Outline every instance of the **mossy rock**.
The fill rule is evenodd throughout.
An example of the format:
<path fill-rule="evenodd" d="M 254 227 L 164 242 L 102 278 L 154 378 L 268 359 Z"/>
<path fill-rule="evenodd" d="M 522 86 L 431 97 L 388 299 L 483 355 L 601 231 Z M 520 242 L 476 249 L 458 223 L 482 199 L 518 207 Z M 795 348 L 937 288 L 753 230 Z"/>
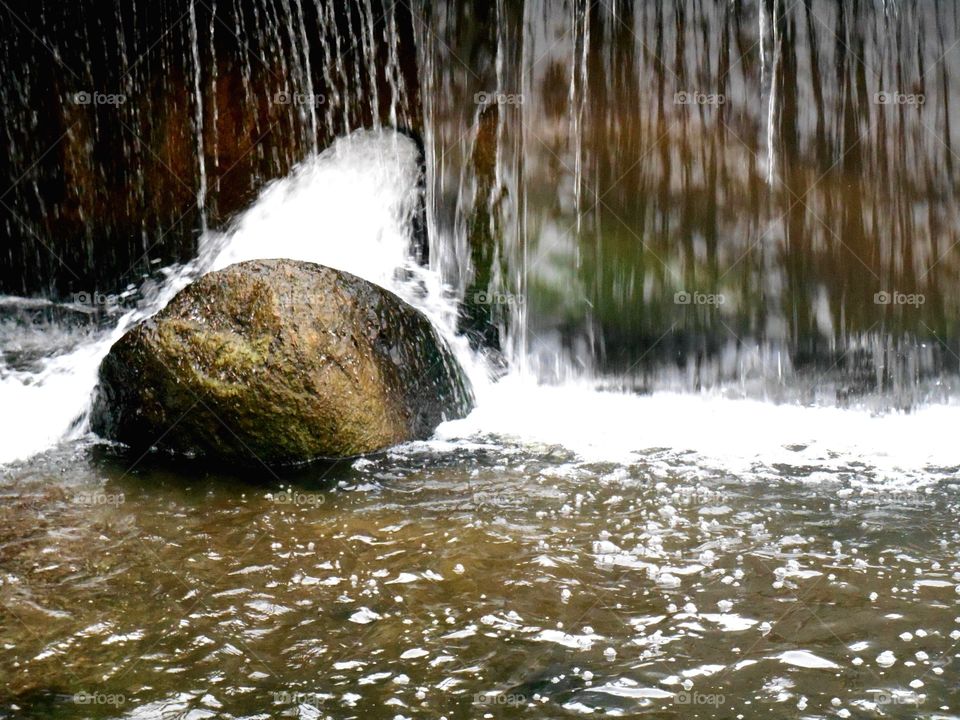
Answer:
<path fill-rule="evenodd" d="M 204 276 L 180 292 L 164 310 L 128 332 L 112 348 L 100 367 L 100 380 L 91 416 L 92 429 L 101 436 L 140 449 L 155 447 L 185 454 L 245 464 L 279 465 L 365 454 L 409 440 L 427 438 L 441 421 L 462 417 L 473 407 L 472 392 L 460 366 L 426 317 L 388 291 L 352 275 L 312 263 L 284 260 L 260 260 L 240 263 Z"/>

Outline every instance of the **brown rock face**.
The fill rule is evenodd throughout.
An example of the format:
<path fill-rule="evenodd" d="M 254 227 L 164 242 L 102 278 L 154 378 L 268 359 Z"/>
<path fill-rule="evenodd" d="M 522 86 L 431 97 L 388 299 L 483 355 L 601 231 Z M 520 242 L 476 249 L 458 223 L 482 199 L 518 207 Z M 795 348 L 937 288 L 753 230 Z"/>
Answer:
<path fill-rule="evenodd" d="M 389 125 L 420 137 L 422 129 L 413 13 L 406 3 L 378 0 L 359 3 L 339 0 L 211 2 L 188 0 L 119 1 L 106 3 L 14 2 L 17 32 L 8 33 L 0 50 L 0 94 L 4 99 L 0 124 L 5 152 L 0 153 L 0 225 L 5 237 L 0 252 L 0 294 L 37 295 L 66 299 L 79 292 L 113 292 L 168 264 L 193 258 L 201 228 L 223 226 L 250 202 L 268 181 L 286 176 L 296 163 L 354 129 Z"/>

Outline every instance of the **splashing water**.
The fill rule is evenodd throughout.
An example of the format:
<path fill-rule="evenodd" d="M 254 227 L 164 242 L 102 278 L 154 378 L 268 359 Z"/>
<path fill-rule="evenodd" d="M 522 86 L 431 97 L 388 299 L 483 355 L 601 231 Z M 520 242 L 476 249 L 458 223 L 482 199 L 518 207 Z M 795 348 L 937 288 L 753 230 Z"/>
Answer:
<path fill-rule="evenodd" d="M 187 265 L 164 268 L 161 281 L 146 282 L 138 307 L 120 316 L 112 327 L 65 353 L 54 344 L 36 367 L 22 371 L 0 364 L 0 404 L 5 410 L 0 421 L 0 463 L 27 458 L 64 439 L 75 439 L 87 433 L 87 412 L 101 360 L 116 341 L 135 324 L 159 311 L 182 289 L 198 276 L 246 260 L 282 257 L 314 262 L 349 272 L 391 290 L 427 314 L 441 333 L 448 339 L 478 387 L 484 385 L 479 363 L 467 353 L 466 343 L 454 336 L 456 306 L 444 289 L 438 274 L 417 264 L 411 256 L 412 220 L 420 202 L 418 149 L 411 139 L 395 131 L 357 131 L 297 166 L 289 176 L 266 186 L 257 201 L 224 231 L 209 231 L 202 236 L 198 256 Z"/>
<path fill-rule="evenodd" d="M 538 445 L 565 447 L 586 462 L 611 462 L 628 466 L 639 461 L 658 463 L 664 472 L 680 463 L 695 474 L 732 473 L 741 479 L 768 480 L 776 478 L 814 482 L 843 480 L 862 487 L 882 483 L 890 488 L 913 489 L 955 476 L 960 462 L 960 451 L 951 438 L 960 410 L 956 405 L 932 405 L 910 414 L 874 415 L 865 410 L 779 405 L 766 401 L 664 392 L 643 396 L 597 391 L 593 383 L 569 382 L 560 386 L 541 386 L 531 379 L 514 374 L 491 388 L 479 408 L 466 419 L 447 423 L 438 430 L 439 440 L 463 440 L 489 433 Z"/>
<path fill-rule="evenodd" d="M 145 283 L 138 307 L 117 317 L 114 326 L 66 347 L 61 336 L 52 334 L 47 354 L 29 369 L 0 366 L 0 405 L 9 409 L 0 421 L 0 431 L 7 440 L 0 450 L 0 463 L 29 457 L 65 439 L 76 439 L 88 432 L 86 415 L 101 359 L 126 330 L 163 308 L 177 293 L 199 275 L 250 259 L 282 257 L 315 262 L 346 271 L 392 290 L 426 314 L 451 344 L 478 392 L 479 408 L 466 419 L 445 424 L 438 430 L 438 442 L 466 442 L 489 433 L 530 443 L 564 446 L 586 460 L 628 463 L 641 455 L 691 460 L 746 477 L 786 476 L 816 481 L 833 472 L 865 482 L 895 482 L 914 487 L 950 475 L 960 463 L 960 452 L 947 436 L 959 413 L 955 405 L 928 407 L 911 415 L 874 416 L 863 410 L 774 405 L 766 402 L 661 393 L 645 397 L 598 391 L 588 378 L 545 387 L 519 358 L 511 358 L 515 371 L 497 384 L 490 383 L 485 363 L 456 332 L 457 300 L 437 269 L 418 265 L 411 252 L 413 219 L 421 201 L 419 157 L 415 142 L 395 131 L 357 131 L 297 166 L 289 176 L 266 186 L 254 204 L 223 230 L 204 233 L 196 259 L 186 265 L 164 268 L 160 280 Z M 909 433 L 920 438 L 908 446 L 897 441 Z"/>

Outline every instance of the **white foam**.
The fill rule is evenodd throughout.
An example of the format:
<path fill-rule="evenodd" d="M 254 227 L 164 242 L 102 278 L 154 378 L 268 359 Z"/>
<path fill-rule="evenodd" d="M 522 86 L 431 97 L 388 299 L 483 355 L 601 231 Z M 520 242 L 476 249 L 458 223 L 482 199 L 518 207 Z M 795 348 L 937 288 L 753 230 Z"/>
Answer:
<path fill-rule="evenodd" d="M 42 361 L 40 370 L 33 372 L 0 372 L 0 464 L 27 458 L 45 450 L 67 436 L 79 431 L 82 416 L 90 401 L 91 392 L 97 381 L 97 372 L 103 356 L 120 334 L 86 343 L 69 353 L 52 357 Z"/>
<path fill-rule="evenodd" d="M 797 667 L 815 669 L 839 669 L 839 665 L 828 660 L 820 657 L 807 650 L 790 650 L 773 657 L 778 659 L 783 663 Z"/>
<path fill-rule="evenodd" d="M 953 440 L 954 430 L 960 422 L 960 408 L 955 405 L 931 405 L 912 412 L 874 415 L 864 410 L 774 404 L 762 401 L 705 395 L 658 393 L 645 396 L 600 392 L 585 384 L 543 386 L 528 378 L 512 376 L 487 389 L 473 413 L 465 419 L 443 424 L 436 435 L 445 442 L 493 433 L 528 443 L 564 446 L 586 461 L 633 463 L 657 456 L 650 451 L 666 450 L 673 456 L 686 455 L 700 465 L 744 476 L 791 473 L 804 480 L 816 482 L 840 476 L 913 488 L 947 474 L 960 465 L 960 445 Z"/>

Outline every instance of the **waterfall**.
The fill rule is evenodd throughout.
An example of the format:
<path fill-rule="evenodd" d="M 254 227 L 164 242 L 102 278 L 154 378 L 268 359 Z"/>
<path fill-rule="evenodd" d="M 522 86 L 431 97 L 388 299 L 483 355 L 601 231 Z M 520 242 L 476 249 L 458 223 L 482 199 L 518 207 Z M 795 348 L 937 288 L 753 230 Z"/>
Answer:
<path fill-rule="evenodd" d="M 775 147 L 776 135 L 775 126 L 777 107 L 778 79 L 779 61 L 781 51 L 778 32 L 777 13 L 778 1 L 774 0 L 773 13 L 773 22 L 770 23 L 772 58 L 768 88 L 766 137 L 767 157 L 767 184 L 773 188 L 776 172 L 776 164 Z M 761 43 L 763 42 L 763 35 L 766 31 L 764 17 L 764 3 L 760 2 L 760 21 Z M 761 45 L 761 55 L 763 50 Z"/>
<path fill-rule="evenodd" d="M 288 176 L 266 186 L 252 205 L 222 230 L 208 230 L 201 238 L 198 256 L 185 265 L 166 267 L 161 278 L 140 288 L 138 306 L 124 313 L 119 310 L 120 298 L 115 298 L 111 326 L 80 338 L 67 337 L 75 347 L 63 346 L 64 338 L 44 332 L 38 339 L 50 343 L 41 357 L 28 368 L 17 370 L 0 366 L 0 404 L 7 410 L 0 419 L 0 435 L 19 441 L 4 443 L 0 463 L 34 454 L 65 437 L 77 438 L 87 433 L 86 416 L 101 359 L 126 330 L 164 308 L 176 293 L 200 275 L 246 260 L 282 257 L 319 263 L 351 273 L 392 290 L 426 314 L 449 343 L 481 393 L 486 385 L 486 369 L 456 334 L 456 308 L 437 273 L 418 264 L 410 252 L 414 219 L 422 201 L 418 147 L 407 137 L 394 131 L 357 131 L 295 167 Z M 9 340 L 0 324 L 0 343 Z M 79 303 L 65 309 L 83 311 Z M 0 312 L 6 305 L 0 298 Z"/>
<path fill-rule="evenodd" d="M 24 422 L 24 448 L 45 446 L 68 432 L 83 432 L 82 411 L 104 345 L 200 271 L 265 252 L 340 263 L 418 302 L 477 370 L 562 387 L 572 383 L 642 393 L 710 393 L 775 402 L 910 411 L 953 400 L 960 360 L 955 245 L 960 241 L 950 148 L 958 140 L 948 107 L 960 92 L 958 60 L 948 52 L 952 10 L 936 3 L 902 11 L 897 3 L 840 6 L 821 0 L 795 5 L 769 0 L 752 4 L 589 2 L 384 2 L 165 0 L 138 12 L 60 5 L 24 11 L 23 22 L 46 26 L 57 60 L 31 67 L 37 48 L 18 35 L 0 49 L 0 99 L 7 108 L 0 211 L 10 242 L 0 257 L 0 290 L 12 299 L 0 307 L 0 393 L 53 419 Z M 419 174 L 385 174 L 397 188 L 369 187 L 361 173 L 330 174 L 346 153 L 379 167 L 363 131 L 379 131 L 385 156 L 404 156 L 420 141 L 425 159 Z M 51 319 L 70 328 L 44 352 L 23 352 L 24 304 L 42 300 Z M 425 201 L 400 233 L 380 211 L 414 184 Z M 360 254 L 319 242 L 332 217 L 344 246 L 359 242 Z M 344 209 L 354 209 L 363 235 L 386 242 L 350 239 Z M 331 177 L 351 184 L 370 204 L 362 210 Z M 116 23 L 117 47 L 98 44 L 98 31 Z M 35 112 L 52 93 L 66 100 L 43 115 Z M 317 228 L 317 249 L 304 240 L 300 224 Z M 396 283 L 395 273 L 415 279 L 420 291 Z"/>
<path fill-rule="evenodd" d="M 303 77 L 305 78 L 310 121 L 310 146 L 313 152 L 317 153 L 318 124 L 316 110 L 316 96 L 313 83 L 313 74 L 310 63 L 309 44 L 301 0 L 295 0 L 300 28 L 300 40 L 303 53 L 304 67 Z"/>
<path fill-rule="evenodd" d="M 896 23 L 916 34 L 951 23 L 948 10 L 930 5 L 912 19 L 878 6 L 844 9 L 821 1 L 793 7 L 776 0 L 726 7 L 687 2 L 593 5 L 572 0 L 553 0 L 514 8 L 495 3 L 488 35 L 467 33 L 473 18 L 452 12 L 447 2 L 434 6 L 418 42 L 421 67 L 447 67 L 424 106 L 428 156 L 438 164 L 430 188 L 435 218 L 440 198 L 456 198 L 460 219 L 452 224 L 441 217 L 430 233 L 453 236 L 455 287 L 465 287 L 467 305 L 478 280 L 490 297 L 524 300 L 468 312 L 495 325 L 510 364 L 548 383 L 583 375 L 602 385 L 640 389 L 713 390 L 782 401 L 909 408 L 950 396 L 958 363 L 958 336 L 941 311 L 953 305 L 922 270 L 904 270 L 899 253 L 925 255 L 946 278 L 955 262 L 936 230 L 952 212 L 950 162 L 941 162 L 929 142 L 951 143 L 949 115 L 934 116 L 918 102 L 905 112 L 871 102 L 870 86 L 881 78 L 921 77 L 927 67 L 955 68 L 957 62 L 931 49 L 892 55 L 884 49 Z M 477 208 L 476 191 L 484 182 L 474 162 L 484 119 L 495 125 L 496 181 L 485 208 Z M 909 222 L 888 215 L 886 177 L 914 178 L 925 190 Z M 891 155 L 884 141 L 861 137 L 869 127 L 884 127 L 898 117 L 927 141 Z M 523 103 L 465 117 L 473 95 L 494 90 L 522 94 Z M 878 71 L 862 89 L 862 62 Z M 893 348 L 878 366 L 877 343 Z M 490 252 L 470 252 L 481 236 Z M 957 92 L 952 77 L 943 102 Z M 897 197 L 909 194 L 901 179 Z M 465 72 L 459 57 L 473 59 Z"/>
<path fill-rule="evenodd" d="M 190 2 L 190 28 L 191 46 L 194 71 L 195 127 L 197 150 L 197 160 L 199 168 L 199 183 L 197 191 L 197 206 L 200 211 L 203 232 L 207 230 L 206 198 L 207 194 L 207 179 L 204 147 L 203 98 L 201 87 L 201 67 L 199 51 L 199 37 L 194 0 Z"/>

